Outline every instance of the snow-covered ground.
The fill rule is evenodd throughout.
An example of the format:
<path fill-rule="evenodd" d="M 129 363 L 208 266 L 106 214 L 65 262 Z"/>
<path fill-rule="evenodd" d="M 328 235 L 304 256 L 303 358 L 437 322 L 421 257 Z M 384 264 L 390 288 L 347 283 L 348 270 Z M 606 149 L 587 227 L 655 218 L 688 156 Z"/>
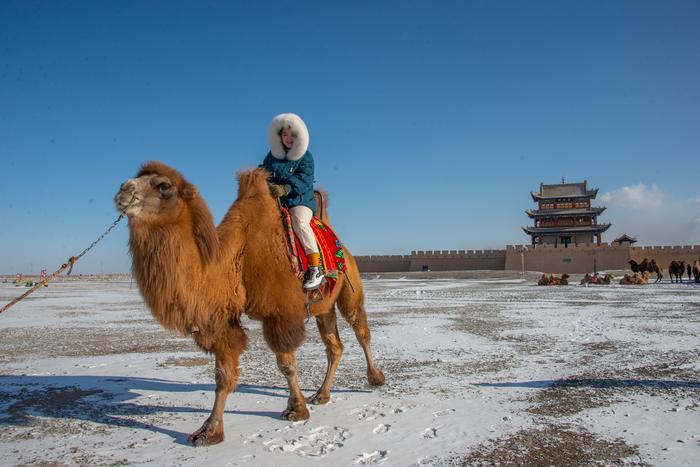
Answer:
<path fill-rule="evenodd" d="M 370 277 L 364 281 L 375 357 L 387 378 L 387 385 L 374 389 L 366 385 L 364 357 L 348 325 L 338 320 L 345 350 L 329 404 L 312 407 L 309 421 L 292 423 L 279 418 L 288 397 L 284 380 L 262 338 L 259 323 L 245 321 L 251 344 L 242 359 L 239 390 L 229 397 L 225 419 L 226 441 L 210 448 L 190 447 L 186 436 L 201 425 L 213 403 L 213 362 L 185 338 L 165 332 L 154 322 L 131 282 L 54 282 L 0 316 L 0 464 L 169 465 L 432 465 L 512 463 L 572 465 L 621 462 L 660 465 L 696 465 L 700 456 L 700 286 L 689 284 L 536 287 L 535 279 L 506 274 L 484 280 L 462 278 Z M 309 324 L 309 338 L 298 353 L 300 382 L 307 395 L 312 395 L 325 374 L 325 353 L 313 323 Z M 0 284 L 0 305 L 24 291 L 9 284 Z"/>

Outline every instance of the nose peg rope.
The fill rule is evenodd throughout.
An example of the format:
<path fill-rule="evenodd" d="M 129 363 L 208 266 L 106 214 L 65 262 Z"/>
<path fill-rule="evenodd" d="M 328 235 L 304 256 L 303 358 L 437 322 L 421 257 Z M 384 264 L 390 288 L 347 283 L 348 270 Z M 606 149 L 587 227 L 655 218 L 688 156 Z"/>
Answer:
<path fill-rule="evenodd" d="M 67 269 L 68 269 L 67 275 L 71 274 L 74 264 L 84 255 L 89 251 L 116 227 L 116 225 L 126 216 L 126 210 L 134 203 L 135 199 L 132 193 L 132 198 L 126 207 L 121 211 L 119 216 L 108 229 L 103 232 L 96 240 L 76 256 L 72 256 L 54 272 L 43 280 L 34 285 L 33 287 L 21 295 L 12 300 L 0 309 L 0 315 L 12 306 L 22 300 L 42 286 L 47 285 L 49 281 L 53 279 Z"/>

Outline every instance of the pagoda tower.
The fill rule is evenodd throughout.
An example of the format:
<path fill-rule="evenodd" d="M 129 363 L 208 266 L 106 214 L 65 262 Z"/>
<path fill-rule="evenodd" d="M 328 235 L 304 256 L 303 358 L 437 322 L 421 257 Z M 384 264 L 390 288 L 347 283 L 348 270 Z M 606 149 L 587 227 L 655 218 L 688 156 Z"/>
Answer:
<path fill-rule="evenodd" d="M 586 179 L 581 183 L 565 183 L 562 177 L 562 183 L 549 185 L 541 183 L 539 192 L 530 192 L 534 202 L 538 203 L 538 209 L 525 211 L 528 217 L 534 220 L 534 226 L 522 228 L 525 233 L 531 236 L 532 245 L 549 244 L 556 246 L 562 245 L 566 247 L 571 244 L 590 244 L 594 242 L 600 246 L 602 240 L 601 235 L 610 227 L 609 223 L 599 224 L 597 218 L 605 209 L 605 207 L 591 207 L 591 201 L 596 197 L 598 189 L 589 189 Z"/>

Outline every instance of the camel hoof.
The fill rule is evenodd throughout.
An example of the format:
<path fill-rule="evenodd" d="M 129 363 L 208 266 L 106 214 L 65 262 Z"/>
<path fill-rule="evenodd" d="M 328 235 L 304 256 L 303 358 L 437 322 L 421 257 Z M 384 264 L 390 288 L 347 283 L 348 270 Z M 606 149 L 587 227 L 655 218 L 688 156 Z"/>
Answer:
<path fill-rule="evenodd" d="M 287 409 L 281 414 L 281 418 L 291 421 L 298 421 L 305 420 L 309 419 L 309 411 L 304 406 L 303 410 L 297 409 L 293 410 L 291 409 Z"/>
<path fill-rule="evenodd" d="M 224 435 L 223 430 L 215 430 L 207 421 L 203 426 L 188 437 L 188 443 L 198 447 L 214 445 L 224 441 Z"/>
<path fill-rule="evenodd" d="M 367 374 L 368 378 L 368 381 L 371 386 L 380 386 L 385 384 L 385 377 L 381 370 L 377 369 L 372 370 L 368 370 Z"/>
<path fill-rule="evenodd" d="M 311 404 L 318 405 L 322 405 L 328 403 L 330 399 L 330 394 L 325 394 L 320 391 L 317 392 L 317 393 L 307 399 L 307 402 Z"/>

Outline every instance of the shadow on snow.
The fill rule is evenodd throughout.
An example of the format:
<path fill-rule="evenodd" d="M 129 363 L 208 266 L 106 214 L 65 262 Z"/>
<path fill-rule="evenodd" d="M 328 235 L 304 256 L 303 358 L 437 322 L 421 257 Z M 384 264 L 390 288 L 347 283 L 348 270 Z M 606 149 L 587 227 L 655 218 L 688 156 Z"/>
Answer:
<path fill-rule="evenodd" d="M 135 400 L 149 397 L 148 391 L 168 393 L 189 393 L 202 392 L 213 395 L 216 385 L 133 377 L 63 376 L 14 376 L 0 376 L 0 425 L 29 426 L 33 424 L 36 416 L 60 419 L 74 419 L 117 427 L 137 428 L 162 433 L 171 437 L 179 444 L 187 444 L 188 433 L 177 432 L 136 417 L 142 417 L 199 413 L 206 415 L 210 413 L 210 408 L 179 406 L 144 404 Z M 287 399 L 288 387 L 263 386 L 240 384 L 235 392 L 239 393 Z M 268 417 L 280 420 L 280 412 L 262 411 L 225 410 L 229 414 Z M 363 390 L 333 390 L 332 393 L 351 392 L 371 392 Z M 213 396 L 211 401 L 205 399 L 204 404 L 213 403 Z M 167 425 L 166 421 L 156 423 Z"/>

